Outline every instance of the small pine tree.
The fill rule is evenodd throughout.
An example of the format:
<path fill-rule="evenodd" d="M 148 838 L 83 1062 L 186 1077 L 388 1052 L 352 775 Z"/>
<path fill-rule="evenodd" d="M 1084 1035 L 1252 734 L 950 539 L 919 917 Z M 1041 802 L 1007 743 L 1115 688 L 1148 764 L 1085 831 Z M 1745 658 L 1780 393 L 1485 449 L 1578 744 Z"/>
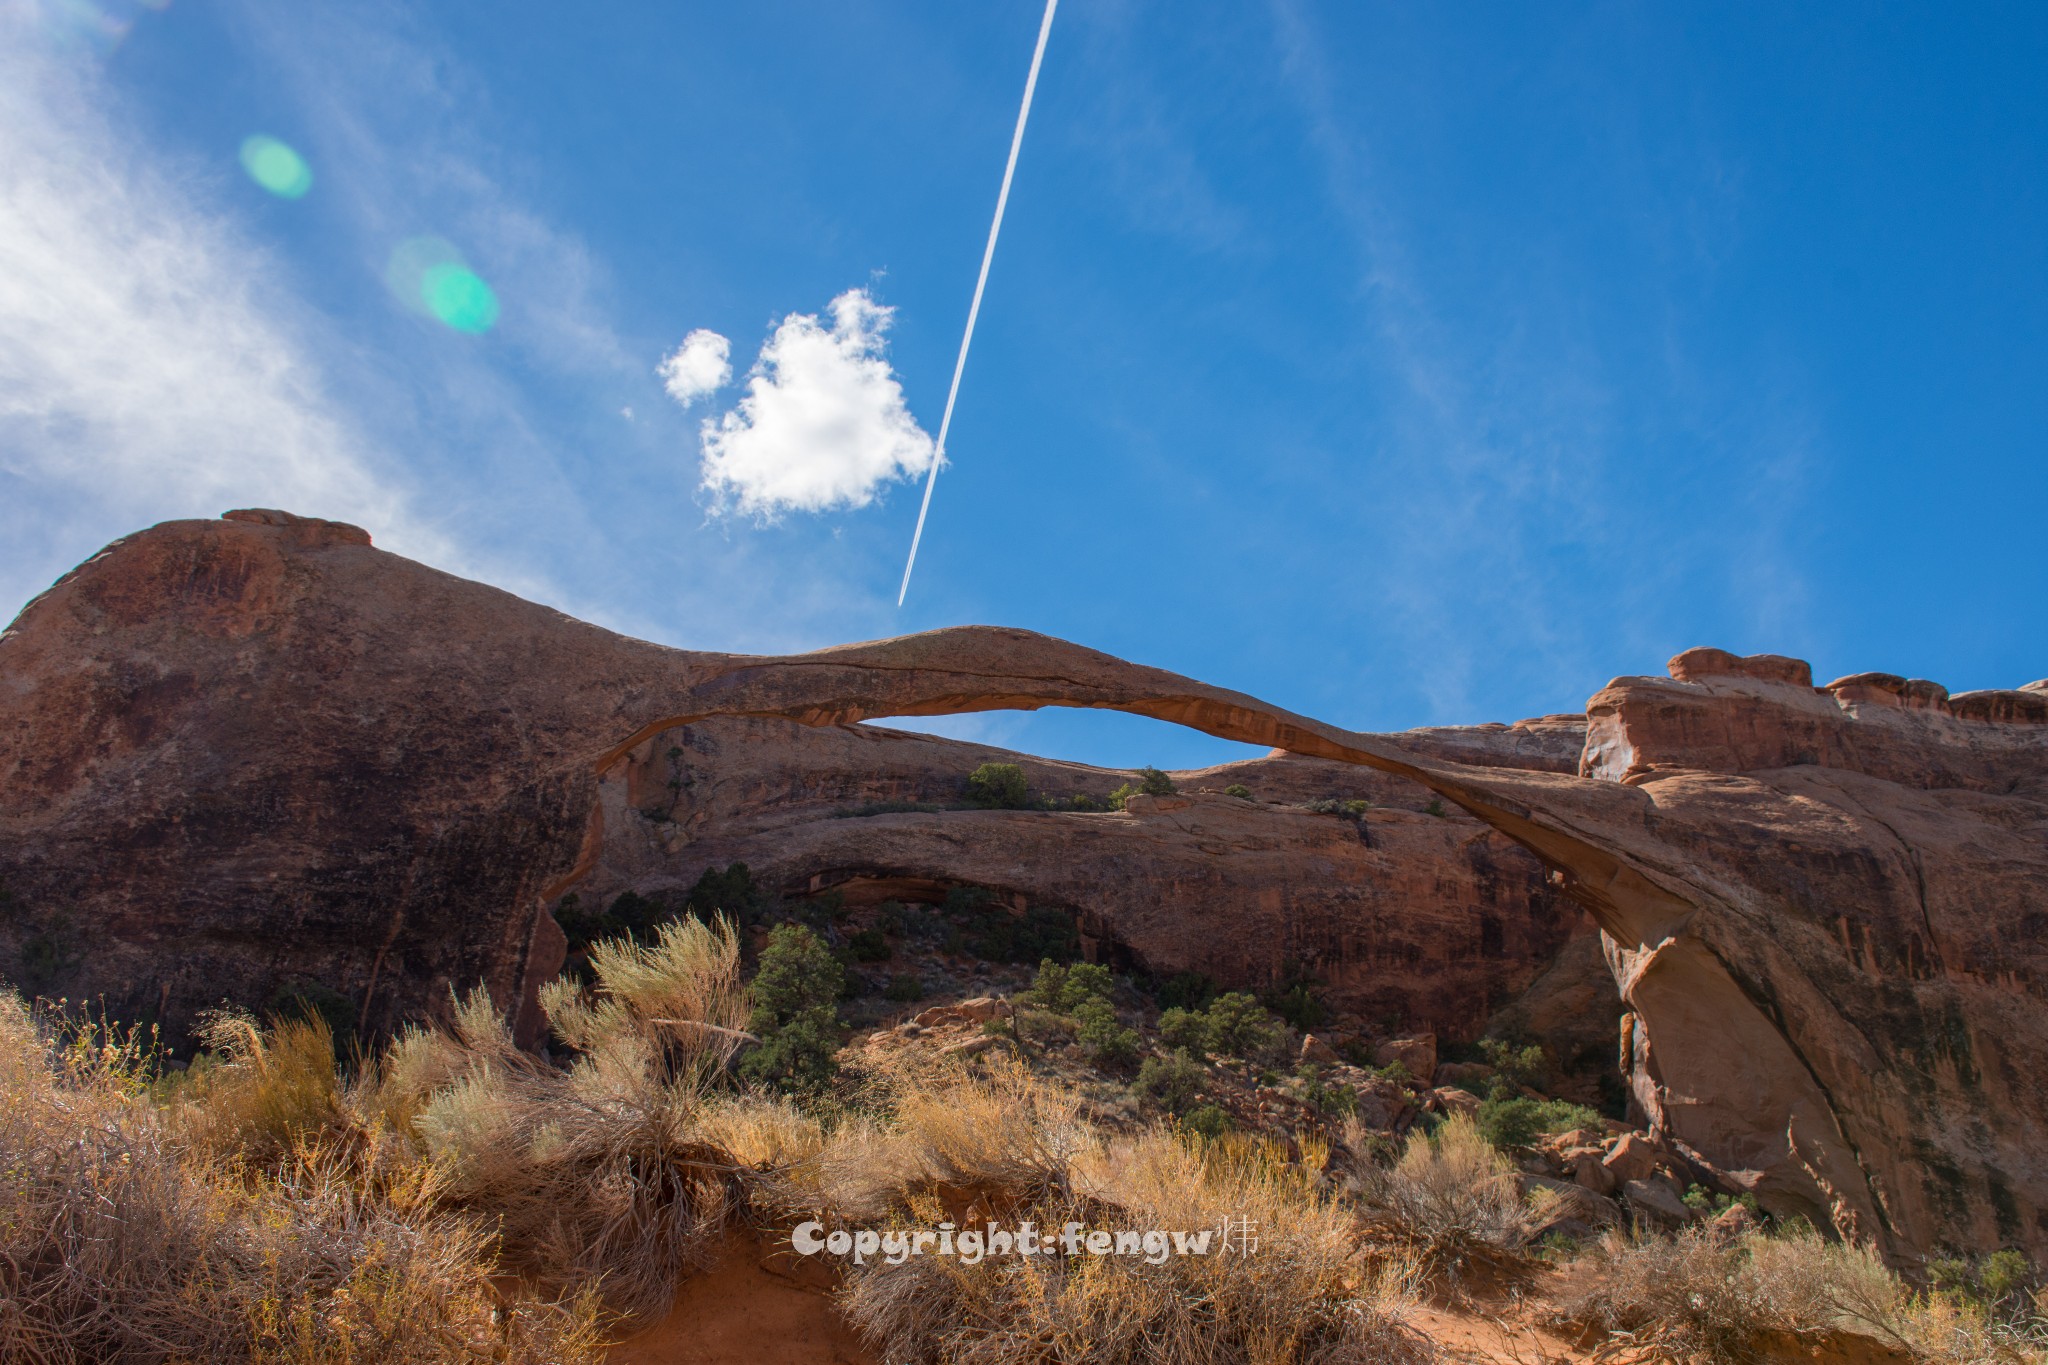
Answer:
<path fill-rule="evenodd" d="M 1082 962 L 1067 966 L 1048 958 L 1043 958 L 1028 994 L 1031 1002 L 1056 1013 L 1073 1015 L 1085 1001 L 1094 998 L 1109 1002 L 1115 985 L 1107 968 L 1099 964 Z"/>
<path fill-rule="evenodd" d="M 1148 766 L 1139 770 L 1140 782 L 1140 791 L 1144 794 L 1154 796 L 1173 795 L 1177 790 L 1167 773 L 1154 767 Z"/>
<path fill-rule="evenodd" d="M 1210 1004 L 1208 1012 L 1208 1031 L 1210 1050 L 1220 1054 L 1248 1058 L 1266 1055 L 1276 1051 L 1285 1036 L 1285 1026 L 1248 993 L 1230 992 L 1219 996 Z"/>
<path fill-rule="evenodd" d="M 763 1041 L 742 1059 L 741 1073 L 791 1091 L 815 1090 L 831 1081 L 841 1034 L 835 1006 L 844 984 L 843 969 L 817 935 L 807 926 L 787 922 L 772 931 L 752 987 L 754 1006 L 749 1029 Z"/>

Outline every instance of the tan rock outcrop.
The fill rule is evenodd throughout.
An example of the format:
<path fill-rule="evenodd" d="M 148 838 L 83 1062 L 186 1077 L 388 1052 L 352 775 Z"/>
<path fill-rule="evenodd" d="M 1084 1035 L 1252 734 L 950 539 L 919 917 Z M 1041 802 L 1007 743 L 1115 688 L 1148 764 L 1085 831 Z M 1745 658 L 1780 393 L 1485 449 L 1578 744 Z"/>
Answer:
<path fill-rule="evenodd" d="M 1593 698 L 1581 776 L 1456 762 L 1398 737 L 1353 734 L 1230 692 L 1027 632 L 969 627 L 779 659 L 684 652 L 631 641 L 290 519 L 170 523 L 118 542 L 33 602 L 0 640 L 0 871 L 13 897 L 0 937 L 0 972 L 60 963 L 69 989 L 178 1015 L 212 999 L 346 963 L 372 1020 L 443 1006 L 447 984 L 485 978 L 509 999 L 525 996 L 560 963 L 560 938 L 541 906 L 598 859 L 597 780 L 649 738 L 712 716 L 777 717 L 812 725 L 1050 704 L 1123 710 L 1416 781 L 1516 841 L 1562 873 L 1564 891 L 1596 918 L 1630 1012 L 1634 1093 L 1651 1121 L 1780 1212 L 1806 1212 L 1895 1252 L 2007 1243 L 2048 1255 L 2048 934 L 2048 694 L 2021 688 L 1898 707 L 1806 687 L 1789 667 L 1691 658 L 1682 677 L 1619 679 Z"/>

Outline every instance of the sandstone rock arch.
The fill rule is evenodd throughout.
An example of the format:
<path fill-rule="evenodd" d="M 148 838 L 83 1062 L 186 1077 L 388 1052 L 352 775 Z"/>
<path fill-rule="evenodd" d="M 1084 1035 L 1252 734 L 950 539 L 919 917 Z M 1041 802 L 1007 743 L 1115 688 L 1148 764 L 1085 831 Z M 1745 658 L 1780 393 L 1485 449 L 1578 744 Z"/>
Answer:
<path fill-rule="evenodd" d="M 593 849 L 596 778 L 641 739 L 696 716 L 775 716 L 807 724 L 1056 705 L 1126 710 L 1231 738 L 1371 767 L 1419 782 L 1534 851 L 1601 923 L 1620 993 L 1634 1012 L 1632 1085 L 1659 1125 L 1777 1208 L 1808 1213 L 1898 1253 L 2005 1242 L 2048 1254 L 2048 736 L 2042 687 L 1950 699 L 1936 686 L 1871 673 L 1817 690 L 1795 665 L 1697 651 L 1674 662 L 1672 679 L 1622 679 L 1592 698 L 1585 776 L 1452 762 L 1411 738 L 1355 734 L 1242 695 L 1028 632 L 975 626 L 773 659 L 683 651 L 631 640 L 372 548 L 356 529 L 262 510 L 159 526 L 114 543 L 26 608 L 0 641 L 0 975 L 56 961 L 54 988 L 174 1022 L 226 994 L 258 1005 L 279 980 L 331 980 L 376 1024 L 442 1006 L 449 983 L 485 979 L 503 999 L 526 997 L 561 958 L 544 897 L 572 880 Z"/>
<path fill-rule="evenodd" d="M 1848 1235 L 1890 1242 L 1894 1235 L 1824 1087 L 1779 1025 L 1754 1003 L 1693 923 L 1714 892 L 1692 884 L 1681 865 L 1624 851 L 1647 817 L 1648 798 L 1637 788 L 1553 774 L 1471 767 L 1414 753 L 1392 737 L 1356 734 L 1251 698 L 1035 633 L 995 627 L 961 627 L 785 658 L 735 660 L 692 680 L 671 711 L 632 730 L 592 760 L 600 774 L 653 734 L 717 716 L 775 717 L 812 725 L 1050 706 L 1095 707 L 1143 715 L 1225 738 L 1378 769 L 1420 783 L 1519 841 L 1560 872 L 1570 895 L 1591 910 L 1607 937 L 1621 993 L 1659 1049 L 1654 1067 L 1646 1045 L 1637 1089 L 1654 1122 L 1756 1191 L 1767 1204 L 1832 1224 Z M 1675 1099 L 1660 1078 L 1667 1069 L 1683 1079 L 1682 1099 Z M 583 870 L 580 862 L 553 890 L 566 889 Z M 1769 1127 L 1759 1130 L 1757 1111 L 1770 1113 Z"/>

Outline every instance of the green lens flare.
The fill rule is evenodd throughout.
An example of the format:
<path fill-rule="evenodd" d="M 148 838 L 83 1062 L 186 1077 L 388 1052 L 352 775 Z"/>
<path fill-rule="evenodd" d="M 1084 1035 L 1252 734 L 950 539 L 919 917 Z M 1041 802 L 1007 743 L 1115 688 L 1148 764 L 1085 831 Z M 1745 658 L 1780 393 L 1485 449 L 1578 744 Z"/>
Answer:
<path fill-rule="evenodd" d="M 459 264 L 448 263 L 436 266 L 426 272 L 421 282 L 421 296 L 431 313 L 455 330 L 477 335 L 487 330 L 496 322 L 499 312 L 498 300 L 488 284 L 468 268 Z"/>
<path fill-rule="evenodd" d="M 435 319 L 456 330 L 473 335 L 489 330 L 499 318 L 500 304 L 492 288 L 470 268 L 454 245 L 438 237 L 425 236 L 407 239 L 394 248 L 385 272 L 386 287 L 406 308 Z"/>
<path fill-rule="evenodd" d="M 296 200 L 304 196 L 312 185 L 312 173 L 303 158 L 290 146 L 275 138 L 259 134 L 248 137 L 241 145 L 240 160 L 247 173 L 262 188 L 281 198 Z"/>

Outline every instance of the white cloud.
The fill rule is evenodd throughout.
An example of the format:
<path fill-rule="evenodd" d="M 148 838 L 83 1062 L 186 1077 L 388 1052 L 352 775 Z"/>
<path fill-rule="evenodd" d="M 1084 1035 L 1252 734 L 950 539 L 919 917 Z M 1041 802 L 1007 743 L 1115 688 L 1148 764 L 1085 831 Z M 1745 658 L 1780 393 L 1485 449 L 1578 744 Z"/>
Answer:
<path fill-rule="evenodd" d="M 376 448 L 333 401 L 286 302 L 265 285 L 275 263 L 211 209 L 195 180 L 175 165 L 151 160 L 109 120 L 110 92 L 88 55 L 49 42 L 32 6 L 0 5 L 0 508 L 0 605 L 11 608 L 96 544 L 167 516 L 213 516 L 232 506 L 270 505 L 359 522 L 419 554 L 437 548 L 437 537 L 416 527 Z"/>
<path fill-rule="evenodd" d="M 934 444 L 907 409 L 902 388 L 885 357 L 885 335 L 893 310 L 876 302 L 865 289 L 852 289 L 831 300 L 829 329 L 816 314 L 791 314 L 777 326 L 749 374 L 746 396 L 718 421 L 706 418 L 701 429 L 703 486 L 721 506 L 769 520 L 791 510 L 814 512 L 868 506 L 884 483 L 925 473 L 934 457 Z"/>
<path fill-rule="evenodd" d="M 707 329 L 698 329 L 689 333 L 677 350 L 662 361 L 657 370 L 669 395 L 685 408 L 723 387 L 731 379 L 730 344 L 727 338 Z"/>

